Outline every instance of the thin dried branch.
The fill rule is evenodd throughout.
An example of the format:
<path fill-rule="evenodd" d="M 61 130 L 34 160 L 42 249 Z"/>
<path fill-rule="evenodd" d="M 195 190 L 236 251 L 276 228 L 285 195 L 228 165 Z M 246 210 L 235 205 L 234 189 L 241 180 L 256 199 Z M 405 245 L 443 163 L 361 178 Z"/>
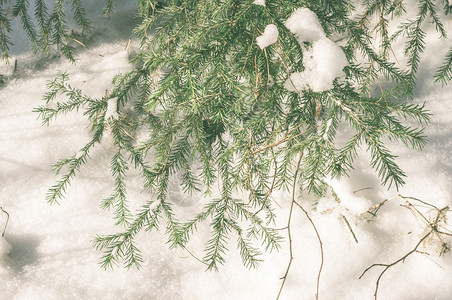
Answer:
<path fill-rule="evenodd" d="M 414 248 L 400 258 L 393 262 L 388 264 L 380 264 L 382 263 L 373 264 L 366 269 L 364 271 L 359 278 L 360 280 L 365 274 L 365 273 L 374 267 L 382 267 L 384 268 L 379 275 L 377 279 L 374 294 L 374 298 L 377 299 L 378 292 L 381 279 L 384 274 L 388 269 L 401 262 L 403 263 L 411 254 L 416 253 L 424 254 L 428 255 L 428 252 L 417 250 L 421 245 L 426 242 L 428 238 L 432 238 L 437 237 L 441 243 L 441 248 L 440 255 L 449 250 L 449 247 L 447 242 L 443 240 L 442 235 L 452 236 L 452 234 L 442 231 L 442 227 L 445 222 L 445 215 L 450 208 L 447 206 L 441 209 L 431 204 L 416 198 L 399 195 L 397 196 L 405 200 L 406 204 L 401 204 L 401 206 L 410 210 L 416 218 L 420 218 L 427 228 L 427 233 L 423 235 Z M 411 200 L 419 202 L 435 210 L 437 215 L 431 221 L 408 200 Z M 374 209 L 378 210 L 387 200 L 386 200 L 372 208 Z M 373 209 L 371 208 L 367 212 Z"/>
<path fill-rule="evenodd" d="M 349 222 L 345 216 L 343 214 L 342 216 L 345 222 L 353 237 L 356 243 L 358 244 L 358 241 L 356 236 L 350 224 L 349 223 Z"/>
<path fill-rule="evenodd" d="M 319 242 L 321 257 L 321 262 L 317 278 L 316 293 L 315 299 L 318 300 L 319 296 L 319 290 L 321 273 L 323 268 L 324 261 L 324 257 L 323 244 L 316 226 L 315 225 L 313 221 L 310 217 L 308 213 L 299 203 L 295 201 L 294 203 L 303 211 L 314 229 L 318 240 Z"/>
<path fill-rule="evenodd" d="M 209 264 L 202 260 L 196 256 L 184 246 L 182 246 L 184 250 L 186 250 L 189 254 L 191 256 L 199 262 L 203 264 L 208 266 Z"/>
<path fill-rule="evenodd" d="M 10 216 L 8 212 L 3 209 L 3 207 L 0 207 L 0 211 L 1 209 L 3 213 L 4 212 L 7 216 L 7 219 L 5 224 L 4 229 L 2 233 L 2 237 L 4 237 L 6 231 Z"/>
<path fill-rule="evenodd" d="M 295 173 L 293 178 L 294 178 L 292 190 L 292 196 L 289 214 L 288 219 L 288 223 L 286 228 L 288 233 L 289 247 L 290 258 L 284 275 L 281 279 L 283 280 L 280 287 L 276 300 L 278 300 L 279 299 L 289 273 L 293 259 L 293 248 L 291 232 L 291 226 L 290 228 L 292 218 L 293 208 L 294 204 L 296 203 L 295 200 L 295 196 L 296 184 L 302 158 L 302 155 L 300 155 Z"/>
<path fill-rule="evenodd" d="M 361 216 L 366 213 L 370 214 L 372 217 L 372 218 L 376 217 L 376 215 L 379 210 L 388 200 L 389 199 L 386 199 L 380 203 L 377 204 L 371 207 L 365 211 L 359 214 L 359 216 Z"/>
<path fill-rule="evenodd" d="M 374 264 L 369 267 L 366 269 L 364 271 L 359 278 L 360 280 L 365 274 L 365 273 L 374 267 L 379 266 L 384 267 L 383 271 L 380 274 L 377 279 L 374 294 L 374 299 L 377 299 L 377 297 L 380 281 L 384 273 L 391 267 L 399 263 L 400 262 L 404 262 L 407 257 L 416 252 L 419 247 L 425 239 L 430 236 L 433 232 L 433 231 L 434 230 L 430 231 L 425 235 L 421 238 L 414 248 L 402 257 L 392 263 L 388 264 Z"/>

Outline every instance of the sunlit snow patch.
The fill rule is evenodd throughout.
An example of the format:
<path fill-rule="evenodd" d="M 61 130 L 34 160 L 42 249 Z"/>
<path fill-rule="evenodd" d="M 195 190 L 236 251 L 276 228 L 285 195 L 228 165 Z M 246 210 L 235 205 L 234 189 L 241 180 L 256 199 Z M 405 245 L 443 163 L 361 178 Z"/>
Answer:
<path fill-rule="evenodd" d="M 285 88 L 290 91 L 302 91 L 310 88 L 315 92 L 322 92 L 333 88 L 333 82 L 336 77 L 344 77 L 343 68 L 349 64 L 342 49 L 335 43 L 327 38 L 316 14 L 307 8 L 298 8 L 289 18 L 285 23 L 286 27 L 295 35 L 300 45 L 304 49 L 303 64 L 306 69 L 302 72 L 295 72 L 290 75 L 285 84 Z M 312 44 L 310 48 L 305 47 L 304 42 L 308 42 Z"/>
<path fill-rule="evenodd" d="M 346 184 L 345 182 L 341 182 L 335 179 L 328 179 L 327 182 L 333 189 L 336 194 L 340 200 L 341 206 L 348 210 L 357 216 L 368 210 L 368 208 L 372 206 L 372 201 L 363 197 L 356 196 L 352 190 L 350 185 Z"/>
<path fill-rule="evenodd" d="M 252 3 L 258 5 L 265 6 L 265 0 L 256 0 Z"/>
<path fill-rule="evenodd" d="M 0 260 L 1 260 L 7 255 L 11 252 L 12 248 L 12 247 L 6 240 L 3 236 L 0 236 Z"/>
<path fill-rule="evenodd" d="M 263 34 L 260 36 L 256 38 L 257 43 L 260 48 L 263 49 L 270 45 L 274 44 L 277 40 L 279 35 L 279 32 L 275 24 L 270 24 L 266 26 L 266 27 Z"/>
<path fill-rule="evenodd" d="M 107 120 L 112 117 L 113 118 L 117 118 L 117 102 L 118 98 L 116 97 L 115 97 L 107 100 L 107 109 L 105 115 L 105 120 Z"/>
<path fill-rule="evenodd" d="M 325 38 L 326 36 L 317 16 L 314 12 L 307 8 L 299 8 L 291 15 L 285 23 L 285 25 L 291 32 L 295 34 L 300 43 L 305 42 L 314 42 L 322 38 Z"/>

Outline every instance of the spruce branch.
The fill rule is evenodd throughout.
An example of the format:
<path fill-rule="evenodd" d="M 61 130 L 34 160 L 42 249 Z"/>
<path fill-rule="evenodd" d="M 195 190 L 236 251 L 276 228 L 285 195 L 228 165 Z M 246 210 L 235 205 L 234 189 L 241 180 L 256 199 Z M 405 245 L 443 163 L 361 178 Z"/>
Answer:
<path fill-rule="evenodd" d="M 450 80 L 452 80 L 452 48 L 450 48 L 446 56 L 445 60 L 443 64 L 437 71 L 434 76 L 435 80 L 435 82 L 440 82 L 443 86 L 447 85 Z"/>
<path fill-rule="evenodd" d="M 107 1 L 104 11 L 104 16 L 110 16 L 112 13 L 114 8 L 115 0 L 107 0 Z"/>
<path fill-rule="evenodd" d="M 396 34 L 390 35 L 388 28 L 405 15 L 404 1 L 365 1 L 363 15 L 355 17 L 353 4 L 337 1 L 325 1 L 305 3 L 318 17 L 327 38 L 340 42 L 349 64 L 344 70 L 345 77 L 334 80 L 330 89 L 320 92 L 310 89 L 289 91 L 285 83 L 292 81 L 291 74 L 305 70 L 312 42 L 301 43 L 286 26 L 287 19 L 301 5 L 292 1 L 266 1 L 265 7 L 246 1 L 139 1 L 137 5 L 139 23 L 133 32 L 140 41 L 139 53 L 131 59 L 134 69 L 114 77 L 111 94 L 97 98 L 87 97 L 81 90 L 71 86 L 67 74 L 62 74 L 49 84 L 44 105 L 35 109 L 45 125 L 58 116 L 80 110 L 89 121 L 92 138 L 75 156 L 59 161 L 54 168 L 63 178 L 50 190 L 48 198 L 53 203 L 62 196 L 81 166 L 88 162 L 90 150 L 99 143 L 107 130 L 114 149 L 110 162 L 114 190 L 101 203 L 102 208 L 111 209 L 118 225 L 125 226 L 119 234 L 98 236 L 94 244 L 104 252 L 102 265 L 107 268 L 122 261 L 128 267 L 141 265 L 142 259 L 134 239 L 140 231 L 165 230 L 169 247 L 185 249 L 202 222 L 209 226 L 211 233 L 202 261 L 209 270 L 216 270 L 225 262 L 230 243 L 235 242 L 245 267 L 256 267 L 260 261 L 261 247 L 254 246 L 257 241 L 265 251 L 279 250 L 283 239 L 275 228 L 274 192 L 284 188 L 294 193 L 295 185 L 320 196 L 326 192 L 325 177 L 344 176 L 351 170 L 359 148 L 364 146 L 371 154 L 371 163 L 384 185 L 400 187 L 404 182 L 404 174 L 385 141 L 389 140 L 420 150 L 427 142 L 423 129 L 431 118 L 424 105 L 408 103 L 425 45 L 424 23 L 431 19 L 441 36 L 446 36 L 440 12 L 432 0 L 420 0 L 417 17 L 402 24 Z M 68 14 L 62 0 L 57 0 L 51 10 L 41 1 L 36 1 L 34 26 L 38 44 L 46 51 L 55 46 L 74 60 L 75 49 L 67 21 Z M 202 193 L 207 204 L 183 221 L 172 203 L 170 181 L 175 177 L 181 179 L 180 190 L 185 194 Z M 131 212 L 126 183 L 131 167 L 140 172 L 142 190 L 150 197 L 137 212 Z M 262 50 L 255 41 L 268 24 L 274 24 L 280 33 L 276 42 Z M 400 37 L 406 37 L 407 71 L 390 57 L 394 43 Z M 76 0 L 69 3 L 76 23 L 87 31 L 90 25 L 82 1 Z M 9 15 L 0 11 L 0 46 L 8 47 Z M 448 81 L 449 65 L 447 59 L 438 76 Z M 337 141 L 345 129 L 352 133 L 341 147 Z M 116 1 L 107 0 L 105 16 L 112 13 Z M 211 196 L 217 184 L 220 197 Z M 293 198 L 290 211 L 299 204 Z M 374 34 L 382 39 L 376 44 Z M 20 18 L 21 9 L 18 5 L 16 11 Z M 299 167 L 294 165 L 301 156 Z M 288 229 L 290 241 L 290 216 Z M 321 267 L 317 282 L 319 287 Z"/>
<path fill-rule="evenodd" d="M 72 8 L 75 21 L 76 19 L 77 24 L 81 26 L 82 28 L 82 33 L 89 32 L 92 28 L 90 24 L 90 23 L 86 17 L 86 11 L 81 1 L 82 0 L 71 0 Z"/>

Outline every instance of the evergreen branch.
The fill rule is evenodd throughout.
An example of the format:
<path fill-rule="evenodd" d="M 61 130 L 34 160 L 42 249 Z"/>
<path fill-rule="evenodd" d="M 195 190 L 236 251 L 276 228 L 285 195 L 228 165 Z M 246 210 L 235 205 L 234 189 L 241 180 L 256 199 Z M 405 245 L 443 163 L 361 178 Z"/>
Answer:
<path fill-rule="evenodd" d="M 109 127 L 114 148 L 110 168 L 114 183 L 113 193 L 100 204 L 104 208 L 115 208 L 115 221 L 125 227 L 124 232 L 98 237 L 95 244 L 104 253 L 102 265 L 107 268 L 121 261 L 128 267 L 141 265 L 142 259 L 134 239 L 140 231 L 158 230 L 161 218 L 165 219 L 166 236 L 170 248 L 185 248 L 202 221 L 210 226 L 211 236 L 205 248 L 205 261 L 208 270 L 217 270 L 225 261 L 230 231 L 237 234 L 236 244 L 246 267 L 256 267 L 259 262 L 260 248 L 253 245 L 257 240 L 266 251 L 279 250 L 282 238 L 270 224 L 276 224 L 271 195 L 278 189 L 290 189 L 293 197 L 287 226 L 291 256 L 281 287 L 281 293 L 293 259 L 290 221 L 293 209 L 296 183 L 312 193 L 321 194 L 325 192 L 324 177 L 346 175 L 352 168 L 359 146 L 366 144 L 371 155 L 371 166 L 378 172 L 383 184 L 401 186 L 404 174 L 396 163 L 396 158 L 383 142 L 387 139 L 418 149 L 425 145 L 423 127 L 431 119 L 424 106 L 407 103 L 426 44 L 423 25 L 427 19 L 432 20 L 441 36 L 446 36 L 441 15 L 432 0 L 420 0 L 416 19 L 402 24 L 396 33 L 390 36 L 389 31 L 395 16 L 404 17 L 405 8 L 402 0 L 389 1 L 369 0 L 364 2 L 364 14 L 352 21 L 353 6 L 344 2 L 325 1 L 306 3 L 317 15 L 327 36 L 344 37 L 344 52 L 350 65 L 344 69 L 346 78 L 334 80 L 332 89 L 320 92 L 309 90 L 290 92 L 285 87 L 285 83 L 293 72 L 306 70 L 306 51 L 311 49 L 311 43 L 301 44 L 285 24 L 289 15 L 299 7 L 296 1 L 268 1 L 264 7 L 242 0 L 212 1 L 151 1 L 137 0 L 140 22 L 134 31 L 141 42 L 139 53 L 132 60 L 136 67 L 127 73 L 114 76 L 112 93 L 99 99 L 92 99 L 70 85 L 66 73 L 49 83 L 45 106 L 35 109 L 45 125 L 61 114 L 81 110 L 91 123 L 92 140 L 73 157 L 61 160 L 55 166 L 56 174 L 63 173 L 62 179 L 49 191 L 48 201 L 55 202 L 62 197 L 76 173 L 87 160 L 89 152 L 101 139 L 105 128 Z M 37 0 L 34 13 L 36 26 L 29 20 L 35 31 L 37 44 L 47 53 L 53 45 L 71 59 L 75 49 L 71 45 L 64 0 L 56 0 L 51 13 L 43 0 Z M 217 182 L 221 198 L 209 199 L 204 207 L 185 222 L 179 221 L 175 208 L 168 201 L 168 186 L 172 176 L 179 176 L 182 180 L 181 190 L 185 193 L 202 192 L 207 200 Z M 150 200 L 133 216 L 128 207 L 126 180 L 131 165 L 141 173 L 144 191 L 150 194 Z M 405 49 L 409 72 L 400 69 L 389 58 L 394 42 L 403 35 L 408 38 Z M 279 36 L 276 44 L 261 50 L 255 39 L 269 23 L 277 25 Z M 0 48 L 4 54 L 9 44 L 7 35 L 11 31 L 8 14 L 0 10 Z M 77 24 L 87 31 L 89 26 L 81 0 L 73 0 L 70 4 Z M 451 49 L 444 64 L 438 71 L 435 79 L 445 84 L 451 77 Z M 352 128 L 351 136 L 340 149 L 335 140 L 342 123 Z M 23 15 L 27 0 L 15 2 L 17 16 Z M 105 14 L 110 15 L 116 1 L 106 0 Z M 382 75 L 390 79 L 375 92 L 374 87 Z M 371 36 L 374 32 L 382 39 L 377 44 Z M 68 99 L 64 101 L 55 101 L 60 95 Z M 239 192 L 243 192 L 243 200 L 236 199 Z M 298 165 L 293 165 L 296 157 L 300 157 Z M 316 282 L 319 287 L 321 268 Z M 148 136 L 138 138 L 140 131 Z M 156 29 L 151 39 L 150 28 Z"/>
<path fill-rule="evenodd" d="M 440 82 L 443 86 L 447 85 L 450 80 L 452 80 L 452 48 L 450 48 L 447 54 L 444 62 L 440 68 L 438 68 L 438 69 L 434 76 L 435 80 L 435 82 Z"/>
<path fill-rule="evenodd" d="M 226 246 L 225 246 L 227 239 L 226 235 L 230 232 L 230 228 L 229 224 L 225 221 L 226 217 L 226 213 L 228 205 L 228 200 L 223 198 L 221 204 L 217 206 L 216 214 L 211 225 L 214 231 L 212 234 L 212 238 L 207 242 L 206 250 L 206 254 L 203 260 L 209 264 L 207 270 L 212 270 L 218 271 L 219 264 L 224 264 L 225 262 L 224 255 L 226 251 Z"/>
<path fill-rule="evenodd" d="M 247 239 L 243 237 L 243 232 L 239 225 L 232 219 L 225 219 L 225 223 L 227 223 L 237 234 L 238 238 L 237 245 L 240 251 L 240 253 L 244 266 L 250 269 L 253 268 L 257 268 L 262 261 L 262 260 L 257 257 L 262 254 L 257 249 L 253 247 Z"/>
<path fill-rule="evenodd" d="M 179 232 L 180 240 L 183 241 L 187 241 L 190 239 L 190 235 L 197 229 L 198 224 L 204 221 L 210 216 L 212 217 L 217 209 L 217 207 L 222 201 L 221 197 L 220 199 L 212 199 L 195 218 L 192 219 L 187 222 L 183 223 Z"/>
<path fill-rule="evenodd" d="M 303 165 L 307 165 L 304 168 L 304 180 L 306 183 L 308 191 L 316 195 L 323 195 L 325 191 L 323 179 L 326 175 L 325 166 L 330 165 L 325 161 L 328 160 L 326 145 L 324 141 L 318 144 L 314 142 L 312 146 L 309 149 L 309 153 Z"/>
<path fill-rule="evenodd" d="M 114 8 L 115 0 L 107 0 L 107 1 L 104 11 L 104 16 L 109 16 L 111 15 Z"/>
<path fill-rule="evenodd" d="M 112 235 L 108 235 L 104 236 L 98 235 L 93 242 L 97 250 L 103 250 L 104 252 L 103 260 L 101 266 L 105 269 L 110 268 L 121 259 L 123 259 L 127 268 L 131 268 L 133 266 L 139 268 L 142 262 L 142 258 L 138 249 L 133 243 L 133 239 L 144 226 L 147 225 L 146 230 L 150 230 L 158 226 L 158 217 L 161 211 L 161 206 L 159 202 L 148 201 L 143 207 L 139 213 L 130 224 L 125 232 Z"/>
<path fill-rule="evenodd" d="M 8 35 L 12 30 L 10 21 L 5 12 L 5 14 L 4 14 L 0 9 L 0 47 L 1 59 L 7 61 L 8 61 L 8 54 L 9 48 L 12 44 L 10 39 Z"/>
<path fill-rule="evenodd" d="M 357 155 L 357 149 L 362 142 L 363 135 L 362 132 L 357 132 L 353 137 L 349 139 L 345 146 L 338 151 L 338 155 L 335 155 L 335 163 L 331 165 L 331 169 L 330 170 L 333 176 L 338 177 L 338 178 L 346 174 L 353 168 L 353 162 Z"/>
<path fill-rule="evenodd" d="M 397 165 L 394 161 L 395 156 L 389 152 L 385 146 L 378 140 L 373 136 L 369 134 L 365 133 L 364 138 L 371 151 L 372 158 L 371 162 L 371 166 L 377 170 L 382 181 L 385 186 L 387 183 L 389 188 L 393 183 L 397 189 L 406 182 L 403 179 L 406 175 Z"/>
<path fill-rule="evenodd" d="M 75 176 L 76 171 L 78 171 L 82 164 L 86 163 L 86 153 L 80 157 L 69 160 L 69 169 L 67 173 L 63 175 L 61 179 L 57 184 L 50 188 L 46 196 L 46 201 L 51 204 L 58 203 L 58 199 L 61 199 L 70 183 L 71 179 Z M 57 169 L 62 167 L 57 165 Z"/>
<path fill-rule="evenodd" d="M 44 125 L 49 125 L 50 121 L 56 118 L 61 114 L 66 114 L 72 111 L 77 111 L 84 105 L 93 101 L 92 99 L 82 94 L 82 91 L 74 88 L 69 84 L 67 82 L 69 78 L 67 74 L 62 73 L 55 79 L 47 84 L 48 91 L 43 97 L 47 104 L 49 104 L 59 95 L 65 95 L 70 99 L 66 102 L 59 102 L 55 103 L 55 108 L 45 106 L 41 106 L 34 109 L 34 112 L 37 112 L 42 120 Z"/>
<path fill-rule="evenodd" d="M 174 214 L 170 205 L 170 204 L 165 201 L 161 201 L 161 206 L 163 214 L 166 217 L 167 221 L 166 232 L 168 235 L 168 243 L 170 244 L 170 248 L 182 247 L 183 248 L 186 242 L 183 238 L 183 237 L 180 233 L 180 227 L 179 222 L 175 221 Z"/>
<path fill-rule="evenodd" d="M 39 44 L 45 54 L 48 54 L 50 50 L 50 45 L 49 36 L 51 32 L 51 29 L 49 25 L 49 16 L 48 9 L 44 0 L 36 0 L 35 7 L 35 17 L 37 21 L 39 33 Z"/>
<path fill-rule="evenodd" d="M 104 128 L 103 124 L 99 124 L 95 132 L 91 141 L 82 148 L 78 155 L 71 159 L 65 160 L 55 166 L 57 175 L 59 173 L 63 165 L 69 164 L 69 168 L 65 175 L 62 176 L 60 181 L 55 185 L 47 191 L 46 200 L 51 204 L 58 203 L 58 200 L 62 198 L 73 177 L 74 177 L 77 171 L 79 171 L 81 166 L 87 162 L 88 154 L 90 150 L 95 144 L 99 143 L 103 135 Z"/>
<path fill-rule="evenodd" d="M 84 33 L 90 31 L 92 27 L 91 27 L 90 23 L 86 17 L 86 12 L 81 2 L 81 0 L 71 0 L 72 7 L 74 18 L 78 25 L 82 26 L 82 33 Z"/>
<path fill-rule="evenodd" d="M 112 202 L 115 203 L 116 209 L 116 215 L 117 221 L 116 225 L 122 224 L 127 225 L 129 222 L 130 212 L 126 204 L 127 199 L 126 196 L 126 186 L 124 181 L 126 176 L 125 172 L 126 172 L 128 168 L 120 150 L 113 156 L 111 164 L 111 170 L 112 174 L 115 178 L 115 191 L 108 203 L 103 206 L 108 209 Z"/>
<path fill-rule="evenodd" d="M 366 56 L 371 62 L 376 62 L 381 68 L 386 76 L 394 78 L 398 82 L 402 82 L 406 81 L 407 77 L 405 73 L 394 66 L 395 64 L 388 61 L 380 56 L 374 51 L 370 45 L 370 38 L 368 34 L 364 30 L 351 24 L 348 25 L 349 35 L 349 44 L 351 47 L 356 46 L 361 50 L 362 54 Z"/>
<path fill-rule="evenodd" d="M 36 30 L 34 26 L 31 22 L 31 19 L 28 13 L 28 10 L 29 4 L 28 0 L 16 0 L 13 9 L 12 14 L 15 18 L 19 16 L 22 23 L 22 26 L 29 39 L 31 40 L 35 47 L 38 47 L 38 40 Z"/>
<path fill-rule="evenodd" d="M 68 29 L 66 22 L 66 18 L 63 6 L 64 0 L 55 0 L 54 8 L 52 13 L 50 16 L 50 22 L 53 24 L 50 37 L 51 37 L 51 42 L 56 45 L 61 52 L 72 62 L 75 62 L 74 53 L 75 49 L 69 45 L 69 38 L 67 33 Z"/>

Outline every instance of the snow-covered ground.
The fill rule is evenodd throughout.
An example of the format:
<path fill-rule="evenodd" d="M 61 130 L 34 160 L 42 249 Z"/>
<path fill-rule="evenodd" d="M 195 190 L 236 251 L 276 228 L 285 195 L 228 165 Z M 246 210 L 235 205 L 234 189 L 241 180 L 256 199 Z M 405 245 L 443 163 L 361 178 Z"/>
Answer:
<path fill-rule="evenodd" d="M 100 97 L 110 88 L 112 75 L 131 69 L 125 49 L 133 24 L 128 23 L 132 14 L 131 5 L 123 5 L 111 19 L 98 19 L 88 49 L 81 51 L 76 66 L 63 59 L 42 58 L 25 51 L 26 45 L 19 32 L 14 40 L 13 59 L 17 58 L 17 71 L 10 65 L 0 64 L 0 74 L 7 75 L 6 83 L 0 86 L 0 205 L 11 215 L 4 238 L 0 242 L 0 250 L 9 250 L 9 255 L 0 251 L 0 299 L 275 299 L 289 259 L 288 244 L 280 251 L 265 255 L 265 261 L 258 270 L 245 270 L 233 245 L 226 264 L 218 273 L 205 271 L 205 267 L 183 251 L 171 251 L 166 248 L 164 235 L 160 233 L 142 234 L 137 237 L 145 262 L 140 270 L 117 268 L 105 271 L 98 264 L 102 254 L 93 248 L 92 241 L 96 234 L 117 232 L 111 213 L 99 209 L 99 202 L 110 194 L 113 183 L 108 168 L 113 146 L 107 140 L 91 154 L 91 160 L 73 182 L 61 205 L 49 206 L 45 200 L 46 191 L 57 179 L 50 167 L 58 160 L 75 154 L 89 139 L 86 120 L 82 114 L 73 113 L 61 118 L 44 128 L 32 109 L 42 104 L 41 98 L 46 89 L 46 82 L 54 78 L 59 71 L 68 71 L 72 85 L 95 97 Z M 362 152 L 349 179 L 332 183 L 341 200 L 340 204 L 331 197 L 320 199 L 317 211 L 309 211 L 323 241 L 324 263 L 320 283 L 320 299 L 373 299 L 375 283 L 383 267 L 376 267 L 358 279 L 364 270 L 374 263 L 393 263 L 413 249 L 426 232 L 426 225 L 408 209 L 399 205 L 407 203 L 395 191 L 380 187 L 378 177 L 369 167 L 368 153 Z M 452 206 L 452 85 L 444 88 L 432 82 L 432 75 L 450 45 L 432 35 L 419 72 L 419 80 L 414 102 L 425 102 L 434 117 L 426 132 L 430 142 L 421 153 L 398 146 L 392 147 L 399 156 L 398 162 L 408 175 L 407 184 L 399 191 L 400 195 L 415 197 L 438 207 Z M 379 283 L 379 299 L 452 299 L 452 256 L 450 251 L 439 257 L 437 240 L 429 240 L 405 260 L 388 269 Z M 314 299 L 320 256 L 318 241 L 312 227 L 301 211 L 296 210 L 292 225 L 294 261 L 280 299 Z M 207 234 L 202 228 L 198 238 L 189 245 L 190 251 L 200 257 Z M 274 198 L 284 207 L 279 212 L 283 221 L 289 202 L 287 195 L 278 192 Z M 359 213 L 390 198 L 379 210 L 376 218 L 369 222 L 370 215 Z M 129 196 L 132 201 L 143 199 L 140 187 L 129 184 Z M 416 207 L 427 217 L 435 217 L 434 212 L 424 207 Z M 101 15 L 99 4 L 92 4 L 90 11 L 94 15 Z M 307 208 L 311 208 L 309 196 L 299 200 Z M 7 216 L 0 212 L 0 234 Z M 344 220 L 349 222 L 358 244 Z"/>

